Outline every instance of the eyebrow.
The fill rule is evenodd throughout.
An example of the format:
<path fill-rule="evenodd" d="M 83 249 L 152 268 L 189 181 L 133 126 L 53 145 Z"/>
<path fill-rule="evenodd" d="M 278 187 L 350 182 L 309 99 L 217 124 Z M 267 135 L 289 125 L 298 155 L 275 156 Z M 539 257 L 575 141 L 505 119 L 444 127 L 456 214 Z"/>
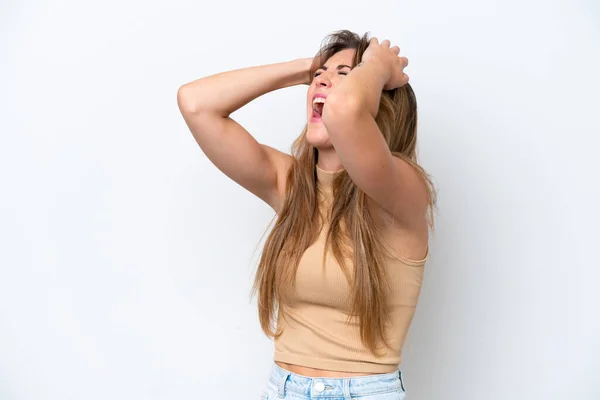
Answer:
<path fill-rule="evenodd" d="M 347 68 L 352 69 L 352 67 L 344 64 L 341 64 L 336 67 L 337 70 L 342 70 L 340 69 Z M 317 69 L 327 70 L 328 68 L 324 65 L 323 65 Z"/>

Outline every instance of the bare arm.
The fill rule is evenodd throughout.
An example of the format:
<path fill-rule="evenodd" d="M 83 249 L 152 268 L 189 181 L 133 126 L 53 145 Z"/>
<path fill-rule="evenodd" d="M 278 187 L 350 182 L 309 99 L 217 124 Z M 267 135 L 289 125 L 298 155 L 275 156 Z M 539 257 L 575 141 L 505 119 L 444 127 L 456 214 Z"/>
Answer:
<path fill-rule="evenodd" d="M 380 46 L 375 39 L 371 39 L 370 49 L 379 53 L 369 57 L 368 51 L 364 53 L 361 65 L 351 71 L 338 87 L 328 96 L 326 106 L 323 111 L 323 120 L 340 160 L 354 182 L 370 197 L 402 224 L 408 227 L 422 226 L 425 219 L 428 202 L 428 195 L 425 184 L 415 169 L 408 163 L 392 155 L 375 121 L 378 110 L 382 90 L 394 88 L 407 83 L 408 77 L 402 72 L 407 60 L 398 56 L 399 48 L 389 48 L 389 41 L 384 41 Z"/>
<path fill-rule="evenodd" d="M 230 114 L 256 98 L 269 92 L 294 85 L 310 83 L 309 71 L 312 59 L 300 59 L 291 61 L 224 72 L 193 81 L 180 87 L 177 94 L 177 100 L 179 108 L 187 125 L 201 149 L 215 166 L 230 178 L 266 202 L 277 212 L 285 190 L 285 180 L 287 172 L 293 161 L 292 157 L 271 147 L 257 142 L 255 138 L 239 124 L 231 118 Z"/>

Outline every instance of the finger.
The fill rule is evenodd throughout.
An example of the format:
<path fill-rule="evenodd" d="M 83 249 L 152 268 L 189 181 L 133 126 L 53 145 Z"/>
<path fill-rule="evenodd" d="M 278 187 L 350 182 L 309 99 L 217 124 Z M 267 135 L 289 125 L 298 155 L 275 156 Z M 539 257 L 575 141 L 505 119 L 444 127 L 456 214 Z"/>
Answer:
<path fill-rule="evenodd" d="M 381 46 L 388 47 L 390 47 L 391 44 L 389 40 L 385 39 L 387 40 L 384 40 L 381 42 Z"/>
<path fill-rule="evenodd" d="M 400 53 L 400 48 L 398 46 L 394 46 L 390 48 L 392 49 L 391 50 L 397 55 Z"/>
<path fill-rule="evenodd" d="M 404 57 L 399 57 L 401 61 L 404 66 L 404 67 L 408 66 L 408 58 Z"/>
<path fill-rule="evenodd" d="M 369 45 L 375 45 L 379 44 L 378 41 L 378 40 L 376 37 L 372 37 L 369 41 Z"/>

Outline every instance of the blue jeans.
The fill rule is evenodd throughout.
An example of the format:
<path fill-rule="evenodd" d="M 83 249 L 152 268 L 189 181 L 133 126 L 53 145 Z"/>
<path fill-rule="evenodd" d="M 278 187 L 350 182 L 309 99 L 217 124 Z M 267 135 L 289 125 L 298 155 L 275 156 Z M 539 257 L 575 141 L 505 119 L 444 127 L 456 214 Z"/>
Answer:
<path fill-rule="evenodd" d="M 292 373 L 280 367 L 274 363 L 268 380 L 266 389 L 261 400 L 305 400 L 309 399 L 314 400 L 318 399 L 325 400 L 403 400 L 406 394 L 400 369 L 391 373 L 342 378 L 312 378 Z"/>

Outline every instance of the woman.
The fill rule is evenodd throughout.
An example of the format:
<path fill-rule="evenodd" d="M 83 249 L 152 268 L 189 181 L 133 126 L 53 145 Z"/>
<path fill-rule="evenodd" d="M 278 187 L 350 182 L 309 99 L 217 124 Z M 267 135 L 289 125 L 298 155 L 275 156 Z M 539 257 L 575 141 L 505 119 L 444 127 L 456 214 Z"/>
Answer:
<path fill-rule="evenodd" d="M 435 194 L 428 176 L 415 161 L 417 116 L 415 97 L 404 71 L 407 61 L 388 40 L 380 41 L 346 31 L 339 31 L 329 36 L 315 57 L 225 72 L 197 80 L 182 86 L 178 92 L 178 105 L 189 128 L 201 148 L 214 165 L 233 180 L 269 204 L 276 212 L 277 220 L 266 241 L 256 275 L 254 289 L 258 292 L 259 318 L 264 332 L 275 339 L 274 362 L 264 399 L 312 398 L 343 399 L 366 398 L 374 400 L 401 399 L 405 394 L 400 368 L 402 346 L 414 313 L 422 284 L 423 269 L 428 253 L 428 237 Z M 241 126 L 229 117 L 231 113 L 264 93 L 298 84 L 307 84 L 307 125 L 294 143 L 291 156 L 258 142 Z"/>

